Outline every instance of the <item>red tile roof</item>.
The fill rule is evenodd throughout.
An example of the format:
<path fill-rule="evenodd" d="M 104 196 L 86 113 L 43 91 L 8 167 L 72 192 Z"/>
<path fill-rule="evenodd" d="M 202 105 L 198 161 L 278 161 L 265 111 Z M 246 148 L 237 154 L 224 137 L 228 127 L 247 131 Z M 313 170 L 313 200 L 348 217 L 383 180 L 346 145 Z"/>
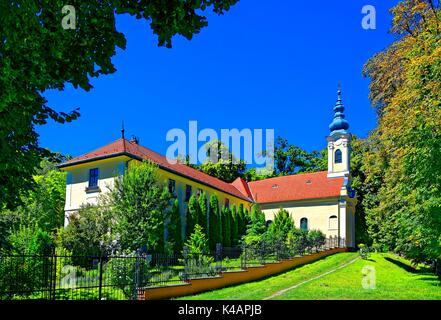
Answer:
<path fill-rule="evenodd" d="M 231 184 L 243 194 L 245 195 L 251 199 L 253 199 L 253 196 L 249 187 L 248 183 L 243 179 L 239 177 L 231 183 Z"/>
<path fill-rule="evenodd" d="M 60 165 L 61 168 L 102 158 L 125 154 L 129 156 L 152 161 L 161 167 L 161 168 L 176 174 L 181 175 L 212 187 L 219 190 L 248 201 L 251 200 L 246 193 L 243 193 L 236 188 L 233 184 L 228 183 L 180 163 L 171 163 L 163 156 L 155 152 L 140 145 L 121 138 L 109 144 L 90 152 L 74 158 Z"/>
<path fill-rule="evenodd" d="M 300 174 L 278 177 L 258 181 L 250 182 L 249 184 L 254 200 L 259 203 L 267 203 L 289 201 L 309 199 L 323 198 L 339 196 L 344 180 L 343 178 L 327 178 L 327 171 L 323 171 L 321 172 Z"/>
<path fill-rule="evenodd" d="M 212 187 L 216 189 L 245 200 L 261 203 L 265 203 L 289 201 L 332 197 L 340 195 L 340 190 L 343 185 L 343 178 L 336 178 L 328 179 L 326 171 L 314 173 L 299 174 L 272 178 L 248 183 L 241 178 L 237 178 L 234 182 L 228 183 L 185 165 L 181 163 L 171 163 L 163 156 L 136 143 L 123 139 L 119 139 L 111 143 L 95 150 L 74 158 L 60 165 L 60 168 L 67 167 L 77 164 L 114 156 L 123 155 L 140 159 L 150 160 L 158 165 L 163 169 L 188 178 Z"/>

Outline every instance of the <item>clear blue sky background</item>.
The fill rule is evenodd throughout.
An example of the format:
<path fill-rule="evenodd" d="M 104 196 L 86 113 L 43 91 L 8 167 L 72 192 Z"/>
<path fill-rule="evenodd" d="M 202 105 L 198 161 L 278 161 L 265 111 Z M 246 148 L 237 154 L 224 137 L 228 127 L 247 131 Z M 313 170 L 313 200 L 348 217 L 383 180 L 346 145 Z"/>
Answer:
<path fill-rule="evenodd" d="M 117 17 L 117 28 L 126 35 L 128 42 L 126 51 L 119 50 L 113 60 L 117 70 L 115 74 L 93 79 L 94 89 L 88 92 L 67 87 L 64 92 L 52 91 L 45 93 L 50 105 L 58 111 L 68 111 L 80 106 L 81 118 L 71 123 L 62 125 L 51 122 L 39 128 L 41 146 L 76 156 L 106 144 L 120 137 L 121 120 L 125 122 L 126 138 L 133 134 L 139 137 L 142 145 L 164 154 L 170 143 L 165 140 L 167 131 L 173 128 L 181 128 L 188 132 L 188 121 L 197 119 L 199 128 L 212 128 L 220 133 L 220 128 L 263 128 L 274 128 L 276 136 L 286 137 L 290 142 L 308 150 L 321 149 L 326 146 L 325 136 L 329 133 L 328 126 L 332 119 L 338 80 L 342 82 L 343 98 L 351 132 L 364 138 L 376 124 L 376 117 L 368 98 L 368 80 L 362 77 L 362 67 L 371 56 L 383 49 L 395 39 L 388 31 L 391 23 L 390 8 L 399 1 L 378 0 L 304 1 L 282 0 L 278 1 L 242 0 L 223 16 L 209 15 L 209 26 L 189 41 L 181 37 L 175 37 L 173 49 L 160 48 L 147 23 L 126 15 Z M 361 25 L 363 5 L 375 5 L 377 12 L 377 30 L 364 30 Z"/>

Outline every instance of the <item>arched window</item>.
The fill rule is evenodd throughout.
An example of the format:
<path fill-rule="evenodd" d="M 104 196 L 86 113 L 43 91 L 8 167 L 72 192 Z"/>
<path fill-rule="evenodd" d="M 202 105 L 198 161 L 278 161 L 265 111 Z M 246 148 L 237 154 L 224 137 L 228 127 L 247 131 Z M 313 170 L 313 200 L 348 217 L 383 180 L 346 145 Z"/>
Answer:
<path fill-rule="evenodd" d="M 338 219 L 336 215 L 333 215 L 329 217 L 329 229 L 338 229 Z"/>
<path fill-rule="evenodd" d="M 306 218 L 301 218 L 300 223 L 300 229 L 306 231 L 308 230 L 308 219 Z"/>
<path fill-rule="evenodd" d="M 334 159 L 336 164 L 337 163 L 342 163 L 342 153 L 340 149 L 337 149 L 335 152 Z"/>

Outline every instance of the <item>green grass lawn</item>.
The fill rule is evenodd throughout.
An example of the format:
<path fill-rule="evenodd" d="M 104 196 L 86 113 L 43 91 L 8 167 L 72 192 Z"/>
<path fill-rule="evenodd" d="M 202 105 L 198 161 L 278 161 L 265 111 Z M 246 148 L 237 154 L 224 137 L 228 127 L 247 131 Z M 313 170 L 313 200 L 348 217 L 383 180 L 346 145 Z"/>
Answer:
<path fill-rule="evenodd" d="M 365 300 L 376 299 L 441 299 L 441 283 L 424 265 L 413 269 L 408 261 L 389 253 L 385 254 L 376 253 L 370 255 L 369 260 L 358 259 L 353 263 L 334 272 L 312 281 L 302 284 L 301 283 L 346 264 L 357 257 L 359 253 L 340 253 L 325 258 L 316 262 L 295 269 L 286 273 L 263 280 L 188 297 L 181 299 L 203 299 L 212 300 L 233 299 L 258 300 L 270 297 L 281 290 L 300 284 L 301 285 L 278 296 L 273 299 L 305 299 L 309 300 L 326 299 L 361 299 Z M 362 271 L 365 266 L 374 267 L 376 277 L 375 288 L 369 289 L 363 288 L 362 283 L 363 276 Z"/>

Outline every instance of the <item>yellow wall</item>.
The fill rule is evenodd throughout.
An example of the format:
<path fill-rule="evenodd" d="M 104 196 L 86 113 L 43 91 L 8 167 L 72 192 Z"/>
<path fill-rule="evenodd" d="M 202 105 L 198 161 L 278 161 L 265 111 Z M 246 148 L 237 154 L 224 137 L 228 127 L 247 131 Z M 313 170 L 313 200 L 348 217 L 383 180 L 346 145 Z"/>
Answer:
<path fill-rule="evenodd" d="M 66 197 L 65 212 L 76 211 L 83 205 L 88 204 L 97 204 L 98 198 L 102 193 L 108 191 L 108 188 L 113 186 L 114 179 L 121 171 L 124 166 L 124 163 L 130 158 L 124 156 L 116 157 L 77 165 L 62 169 L 67 172 Z M 93 168 L 99 168 L 99 175 L 98 186 L 101 192 L 86 192 L 86 187 L 88 187 L 89 175 L 89 170 Z"/>
<path fill-rule="evenodd" d="M 262 211 L 264 212 L 267 220 L 273 220 L 274 216 L 281 207 L 288 211 L 293 219 L 296 227 L 300 229 L 300 220 L 304 217 L 308 219 L 308 230 L 317 229 L 323 232 L 327 237 L 332 236 L 338 236 L 338 221 L 336 225 L 336 228 L 330 227 L 330 217 L 335 216 L 339 217 L 339 213 L 338 198 L 330 198 L 332 199 L 322 200 L 323 199 L 304 201 L 296 201 L 272 204 L 261 204 Z"/>
<path fill-rule="evenodd" d="M 224 192 L 220 191 L 216 189 L 195 181 L 173 173 L 160 169 L 158 173 L 159 178 L 161 182 L 165 185 L 168 183 L 168 179 L 172 179 L 176 181 L 176 192 L 179 199 L 181 196 L 183 201 L 185 198 L 185 191 L 186 185 L 190 185 L 192 188 L 192 193 L 196 195 L 197 189 L 201 189 L 207 193 L 207 198 L 214 194 L 218 197 L 219 205 L 223 206 L 225 198 L 229 199 L 230 207 L 234 204 L 238 206 L 243 203 L 244 208 L 250 210 L 251 206 L 251 203 Z"/>
<path fill-rule="evenodd" d="M 127 161 L 133 163 L 140 162 L 136 160 L 132 162 L 130 158 L 125 156 L 121 156 L 90 162 L 62 169 L 68 172 L 66 191 L 66 201 L 65 210 L 68 216 L 70 212 L 78 211 L 82 205 L 89 204 L 97 204 L 100 195 L 108 192 L 109 188 L 113 186 L 114 178 L 121 173 Z M 181 214 L 184 215 L 186 211 L 185 194 L 185 189 L 187 184 L 192 186 L 192 193 L 196 193 L 198 189 L 202 189 L 209 196 L 213 194 L 217 195 L 220 206 L 224 205 L 225 198 L 229 199 L 230 206 L 243 204 L 246 209 L 250 210 L 251 203 L 224 192 L 182 176 L 167 171 L 159 168 L 158 173 L 158 180 L 166 186 L 168 183 L 168 179 L 172 179 L 176 181 L 176 194 L 180 203 Z M 89 170 L 93 168 L 99 168 L 99 176 L 98 185 L 101 192 L 86 192 L 86 188 L 89 180 Z"/>

